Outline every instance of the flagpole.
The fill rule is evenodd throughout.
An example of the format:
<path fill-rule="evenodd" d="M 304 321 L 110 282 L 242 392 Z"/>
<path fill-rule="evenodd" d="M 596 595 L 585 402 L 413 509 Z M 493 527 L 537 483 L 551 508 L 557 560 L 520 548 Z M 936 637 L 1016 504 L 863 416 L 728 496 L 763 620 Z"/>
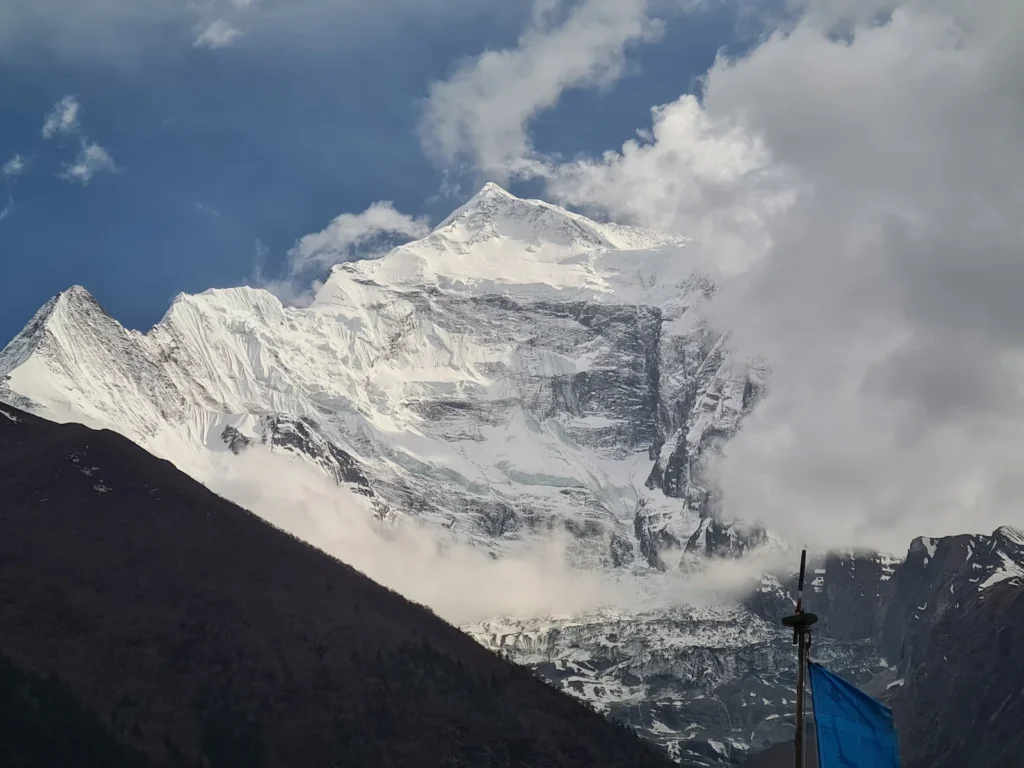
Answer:
<path fill-rule="evenodd" d="M 798 647 L 798 662 L 796 696 L 796 730 L 794 742 L 795 750 L 795 768 L 804 768 L 805 735 L 804 718 L 807 653 L 810 639 L 811 627 L 817 620 L 817 615 L 803 611 L 803 595 L 806 567 L 806 550 L 802 550 L 798 584 L 797 599 L 794 615 L 784 618 L 782 622 L 784 626 L 792 628 L 794 632 L 794 642 Z"/>
<path fill-rule="evenodd" d="M 805 718 L 804 708 L 805 700 L 805 671 L 806 667 L 805 648 L 803 633 L 799 633 L 798 642 L 798 661 L 796 717 L 795 752 L 795 768 L 804 768 L 805 764 L 804 756 Z"/>

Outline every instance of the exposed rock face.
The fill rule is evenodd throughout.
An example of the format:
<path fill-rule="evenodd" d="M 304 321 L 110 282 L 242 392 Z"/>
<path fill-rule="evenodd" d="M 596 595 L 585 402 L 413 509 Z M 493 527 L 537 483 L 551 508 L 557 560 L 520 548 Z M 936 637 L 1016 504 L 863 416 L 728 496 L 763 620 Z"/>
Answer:
<path fill-rule="evenodd" d="M 1024 533 L 1005 526 L 989 536 L 969 535 L 915 540 L 902 564 L 873 554 L 829 556 L 824 569 L 816 569 L 808 607 L 824 618 L 816 634 L 870 642 L 877 657 L 892 661 L 892 670 L 865 684 L 865 691 L 892 704 L 900 737 L 905 767 L 1016 766 L 1024 749 L 1024 737 L 1019 726 L 1024 710 L 1024 666 L 1015 650 L 1024 647 Z M 791 594 L 779 584 L 773 589 L 763 588 L 748 603 L 757 614 L 775 617 Z M 791 752 L 780 746 L 753 760 L 749 765 L 767 768 L 791 761 Z"/>
<path fill-rule="evenodd" d="M 939 539 L 919 538 L 912 544 L 905 563 L 895 573 L 884 619 L 876 635 L 878 646 L 906 672 L 913 671 L 927 647 L 932 626 L 949 614 L 962 610 L 962 603 L 978 597 L 983 600 L 987 592 L 998 583 L 1007 582 L 1019 586 L 1024 578 L 1024 536 L 1014 529 L 1004 526 L 989 536 L 958 536 Z"/>
<path fill-rule="evenodd" d="M 899 558 L 872 552 L 832 552 L 821 558 L 811 557 L 808 562 L 805 601 L 820 618 L 815 628 L 816 635 L 849 642 L 873 640 L 880 637 L 881 625 L 892 591 L 892 579 L 901 562 Z M 763 577 L 761 586 L 749 596 L 745 604 L 758 615 L 778 624 L 784 616 L 792 613 L 796 598 L 797 574 L 781 579 L 770 576 Z"/>
<path fill-rule="evenodd" d="M 1024 751 L 1024 663 L 1019 652 L 1024 646 L 1024 587 L 1008 580 L 996 584 L 987 591 L 964 595 L 958 609 L 945 611 L 934 617 L 926 633 L 918 632 L 912 642 L 913 664 L 907 671 L 904 685 L 891 701 L 900 731 L 905 768 L 934 768 L 975 767 L 1008 768 L 1019 765 Z"/>
<path fill-rule="evenodd" d="M 778 625 L 762 620 L 745 609 L 688 608 L 639 615 L 607 612 L 565 621 L 485 622 L 466 629 L 482 643 L 529 667 L 570 694 L 580 697 L 664 748 L 685 766 L 720 766 L 738 763 L 751 753 L 792 737 L 795 666 L 791 639 Z M 869 642 L 842 643 L 823 638 L 816 646 L 817 656 L 850 679 L 865 683 L 886 670 Z"/>

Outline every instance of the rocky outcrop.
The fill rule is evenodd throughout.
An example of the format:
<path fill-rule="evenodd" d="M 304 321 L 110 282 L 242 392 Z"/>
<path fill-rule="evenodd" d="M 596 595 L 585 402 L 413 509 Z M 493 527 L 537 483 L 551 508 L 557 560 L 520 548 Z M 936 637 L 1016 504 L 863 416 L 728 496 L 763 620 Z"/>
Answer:
<path fill-rule="evenodd" d="M 984 591 L 962 596 L 958 608 L 941 612 L 928 623 L 927 632 L 915 632 L 909 639 L 910 654 L 903 684 L 891 701 L 899 728 L 905 768 L 1008 768 L 1019 765 L 1024 751 L 1024 657 L 1024 585 L 1005 580 Z"/>
<path fill-rule="evenodd" d="M 676 760 L 687 766 L 734 766 L 752 753 L 791 737 L 793 729 L 793 698 L 795 667 L 790 636 L 780 626 L 764 620 L 743 609 L 691 608 L 659 611 L 640 615 L 606 612 L 564 621 L 487 622 L 465 628 L 481 643 L 526 666 L 562 690 L 581 699 L 666 749 Z M 865 683 L 887 669 L 869 642 L 837 642 L 824 637 L 815 649 L 820 659 L 852 680 Z"/>
<path fill-rule="evenodd" d="M 822 618 L 815 636 L 869 641 L 876 657 L 888 660 L 892 668 L 874 680 L 862 681 L 865 691 L 892 705 L 907 768 L 1012 766 L 1019 764 L 1024 742 L 1019 726 L 1024 710 L 1024 665 L 1018 652 L 1024 645 L 1024 533 L 1004 526 L 990 536 L 974 535 L 915 539 L 902 563 L 870 553 L 829 555 L 823 568 L 815 568 L 807 605 Z M 790 600 L 792 586 L 768 579 L 747 605 L 760 616 L 777 616 Z M 763 768 L 783 764 L 792 753 L 780 745 L 748 763 Z"/>

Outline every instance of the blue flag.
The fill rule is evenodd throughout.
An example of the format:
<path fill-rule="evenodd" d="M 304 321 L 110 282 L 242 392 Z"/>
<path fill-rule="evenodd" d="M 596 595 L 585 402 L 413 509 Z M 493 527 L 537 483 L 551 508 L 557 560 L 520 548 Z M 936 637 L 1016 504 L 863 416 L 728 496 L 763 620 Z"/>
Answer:
<path fill-rule="evenodd" d="M 809 666 L 819 761 L 819 768 L 899 768 L 900 762 L 898 739 L 890 708 L 863 693 L 853 685 L 812 662 Z"/>

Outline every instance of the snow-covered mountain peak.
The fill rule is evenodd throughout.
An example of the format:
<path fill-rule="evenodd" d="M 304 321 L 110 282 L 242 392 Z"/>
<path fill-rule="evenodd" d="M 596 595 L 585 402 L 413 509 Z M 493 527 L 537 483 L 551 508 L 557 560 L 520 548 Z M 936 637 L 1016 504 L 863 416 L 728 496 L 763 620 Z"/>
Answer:
<path fill-rule="evenodd" d="M 534 297 L 570 299 L 662 304 L 688 292 L 678 287 L 692 276 L 693 268 L 679 247 L 686 242 L 682 236 L 660 233 L 636 227 L 598 222 L 541 200 L 519 199 L 492 182 L 442 222 L 425 238 L 399 246 L 380 259 L 347 263 L 336 267 L 318 303 L 335 303 L 361 291 L 351 283 L 417 288 L 426 286 L 474 294 L 512 293 Z"/>
<path fill-rule="evenodd" d="M 80 285 L 75 284 L 56 295 L 52 301 L 55 309 L 59 307 L 62 310 L 66 310 L 85 309 L 102 311 L 97 301 L 87 289 Z"/>
<path fill-rule="evenodd" d="M 120 328 L 103 310 L 93 296 L 82 286 L 75 285 L 56 295 L 40 308 L 29 322 L 7 347 L 0 351 L 0 376 L 4 376 L 20 366 L 35 354 L 58 354 L 61 349 L 73 345 L 78 332 L 85 329 L 97 330 L 112 324 Z"/>
<path fill-rule="evenodd" d="M 473 199 L 481 198 L 504 199 L 513 200 L 520 199 L 506 190 L 495 182 L 487 182 Z"/>
<path fill-rule="evenodd" d="M 674 237 L 597 222 L 542 201 L 522 200 L 490 184 L 429 235 L 376 259 L 339 265 L 308 307 L 285 306 L 267 290 L 238 287 L 177 296 L 161 321 L 146 335 L 124 329 L 83 288 L 72 288 L 50 301 L 0 357 L 0 401 L 51 418 L 115 430 L 203 482 L 245 486 L 245 498 L 287 499 L 268 514 L 275 525 L 329 548 L 349 516 L 366 513 L 401 526 L 407 517 L 434 528 L 427 542 L 462 542 L 510 562 L 548 562 L 556 550 L 573 569 L 596 571 L 624 584 L 691 568 L 695 554 L 742 554 L 764 537 L 721 522 L 707 467 L 759 398 L 765 372 L 733 359 L 722 336 L 703 321 L 698 304 L 715 289 Z M 523 638 L 503 647 L 551 647 L 582 692 L 614 686 L 594 698 L 612 709 L 659 700 L 645 680 L 678 679 L 661 719 L 640 715 L 666 743 L 690 738 L 688 707 L 703 707 L 723 669 L 736 686 L 763 657 L 747 651 L 744 641 L 762 647 L 764 623 L 673 613 L 665 621 L 649 615 L 635 632 L 627 616 L 606 615 L 578 622 L 561 637 L 588 641 L 568 649 L 581 663 L 569 660 L 546 622 L 512 633 Z M 310 504 L 302 503 L 303 489 L 281 479 L 294 461 L 339 487 L 312 483 Z M 596 676 L 585 671 L 588 655 L 601 661 Z M 264 460 L 281 470 L 256 473 Z M 732 731 L 715 726 L 706 739 Z M 381 574 L 391 568 L 383 552 Z"/>
<path fill-rule="evenodd" d="M 181 293 L 176 296 L 171 306 L 154 330 L 158 330 L 167 326 L 194 323 L 198 313 L 213 311 L 225 316 L 237 318 L 240 323 L 253 318 L 261 323 L 281 324 L 284 320 L 286 310 L 279 298 L 265 289 L 246 286 L 237 287 L 209 289 L 196 295 Z"/>
<path fill-rule="evenodd" d="M 638 250 L 683 242 L 684 238 L 635 227 L 600 223 L 541 200 L 519 198 L 490 181 L 472 198 L 443 221 L 425 240 L 436 246 L 448 247 L 469 246 L 491 238 L 503 238 L 534 246 L 558 246 L 578 252 L 602 249 L 615 250 Z"/>
<path fill-rule="evenodd" d="M 1010 526 L 1002 526 L 995 531 L 992 536 L 1003 539 L 1014 544 L 1024 546 L 1024 530 Z"/>
<path fill-rule="evenodd" d="M 90 292 L 80 285 L 74 285 L 56 295 L 40 308 L 24 331 L 39 334 L 49 328 L 53 328 L 61 323 L 70 321 L 74 316 L 82 314 L 93 315 L 106 315 Z"/>

